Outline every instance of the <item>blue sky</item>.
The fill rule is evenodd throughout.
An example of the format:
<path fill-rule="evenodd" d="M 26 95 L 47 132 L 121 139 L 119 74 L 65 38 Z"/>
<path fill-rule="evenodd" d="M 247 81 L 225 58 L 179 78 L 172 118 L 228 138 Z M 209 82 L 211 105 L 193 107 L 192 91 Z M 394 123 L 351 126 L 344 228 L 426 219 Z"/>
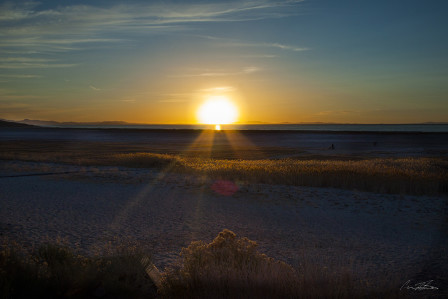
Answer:
<path fill-rule="evenodd" d="M 0 2 L 0 119 L 38 119 L 68 121 L 89 121 L 120 120 L 143 123 L 192 123 L 198 106 L 209 96 L 224 95 L 236 103 L 240 109 L 240 122 L 304 122 L 403 123 L 448 120 L 448 60 L 447 21 L 448 4 L 444 1 L 330 1 L 324 0 L 280 1 L 83 1 L 64 0 L 37 2 Z"/>

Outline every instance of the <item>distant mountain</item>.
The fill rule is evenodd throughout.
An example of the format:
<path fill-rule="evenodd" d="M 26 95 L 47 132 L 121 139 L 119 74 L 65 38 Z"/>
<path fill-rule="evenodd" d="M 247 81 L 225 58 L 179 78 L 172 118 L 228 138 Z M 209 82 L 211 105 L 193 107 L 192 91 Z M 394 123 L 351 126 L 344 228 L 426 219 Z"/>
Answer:
<path fill-rule="evenodd" d="M 0 120 L 0 128 L 30 128 L 35 126 L 27 124 L 15 122 L 12 121 Z"/>
<path fill-rule="evenodd" d="M 247 124 L 270 124 L 267 122 L 265 122 L 253 120 L 254 121 L 250 121 L 238 123 L 236 124 L 244 124 L 242 125 Z"/>
<path fill-rule="evenodd" d="M 1 121 L 9 123 L 8 126 L 11 127 L 15 124 L 19 125 L 22 124 L 45 127 L 72 127 L 95 126 L 99 127 L 124 126 L 136 126 L 147 125 L 140 123 L 131 123 L 123 121 L 113 121 L 91 122 L 62 122 L 52 121 L 34 120 L 26 119 L 19 121 L 12 121 L 0 119 Z M 349 123 L 343 123 L 321 122 L 300 122 L 296 123 L 292 122 L 272 123 L 265 122 L 259 121 L 248 121 L 244 123 L 235 123 L 235 125 L 300 125 L 361 125 L 363 124 Z M 421 123 L 417 123 L 401 124 L 402 125 L 448 125 L 448 122 L 425 122 Z M 6 127 L 6 124 L 3 124 L 2 127 Z M 386 124 L 380 124 L 383 125 L 388 125 Z"/>
<path fill-rule="evenodd" d="M 123 121 L 114 121 L 92 122 L 63 122 L 51 121 L 33 120 L 26 119 L 17 122 L 24 124 L 39 126 L 52 127 L 78 126 L 103 126 L 124 125 L 132 125 L 134 124 Z"/>
<path fill-rule="evenodd" d="M 438 125 L 444 125 L 448 124 L 448 122 L 423 122 L 425 123 L 421 123 L 423 124 Z"/>

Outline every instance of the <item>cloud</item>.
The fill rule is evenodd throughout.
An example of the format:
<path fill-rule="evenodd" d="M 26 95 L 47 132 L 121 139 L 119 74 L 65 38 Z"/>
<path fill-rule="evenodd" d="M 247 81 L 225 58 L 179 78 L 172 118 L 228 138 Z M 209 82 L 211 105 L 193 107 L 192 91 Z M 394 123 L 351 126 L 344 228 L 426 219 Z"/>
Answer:
<path fill-rule="evenodd" d="M 278 49 L 291 51 L 298 52 L 312 50 L 309 48 L 305 47 L 301 47 L 276 43 L 255 43 L 241 42 L 233 40 L 234 41 L 225 41 L 221 43 L 220 42 L 220 46 L 235 47 L 243 47 L 264 48 L 276 48 Z M 261 57 L 268 58 L 272 58 L 277 56 L 275 55 L 261 55 Z"/>
<path fill-rule="evenodd" d="M 247 74 L 256 73 L 254 72 L 258 72 L 262 69 L 258 67 L 249 66 L 251 67 L 247 67 L 243 68 L 242 72 Z"/>
<path fill-rule="evenodd" d="M 182 103 L 187 101 L 184 99 L 178 99 L 172 98 L 174 99 L 162 99 L 157 101 L 160 103 Z"/>
<path fill-rule="evenodd" d="M 39 75 L 25 74 L 17 74 L 19 75 L 13 74 L 0 74 L 0 77 L 5 78 L 25 79 L 36 78 L 40 78 L 43 77 Z"/>
<path fill-rule="evenodd" d="M 8 94 L 6 95 L 0 95 L 1 98 L 0 101 L 11 100 L 21 100 L 38 99 L 43 99 L 46 97 L 34 95 L 21 94 L 23 95 Z"/>
<path fill-rule="evenodd" d="M 74 64 L 69 64 L 53 63 L 57 60 L 52 59 L 48 59 L 31 57 L 0 57 L 0 69 L 16 69 L 39 68 L 50 68 L 71 67 L 76 65 Z M 9 77 L 13 77 L 18 78 L 18 76 L 22 78 L 29 77 L 25 75 L 8 75 Z"/>
<path fill-rule="evenodd" d="M 238 1 L 207 3 L 185 3 L 157 4 L 153 2 L 135 3 L 123 5 L 112 5 L 100 7 L 92 5 L 60 5 L 53 8 L 43 8 L 38 2 L 28 2 L 20 4 L 4 4 L 0 6 L 0 34 L 2 38 L 0 46 L 23 46 L 43 44 L 47 46 L 68 45 L 83 43 L 113 42 L 117 39 L 99 38 L 105 34 L 130 33 L 144 33 L 157 32 L 169 30 L 181 30 L 192 24 L 208 22 L 235 22 L 287 17 L 297 13 L 296 7 L 301 1 L 283 1 L 254 0 L 250 1 Z"/>
<path fill-rule="evenodd" d="M 0 54 L 0 69 L 67 68 L 77 66 L 71 61 L 59 61 L 45 59 L 37 56 L 87 50 L 111 44 L 125 46 L 132 45 L 132 41 L 136 41 L 150 34 L 164 34 L 183 33 L 197 29 L 199 24 L 214 22 L 242 22 L 254 20 L 275 19 L 296 15 L 300 11 L 298 7 L 303 0 L 287 0 L 283 1 L 267 0 L 248 0 L 246 1 L 235 1 L 183 3 L 166 3 L 147 1 L 138 3 L 134 2 L 124 4 L 110 3 L 100 6 L 86 2 L 88 4 L 73 4 L 66 2 L 51 6 L 32 1 L 17 3 L 11 2 L 0 4 Z M 254 73 L 257 69 L 247 69 L 240 72 L 206 72 L 187 76 L 214 77 Z M 299 51 L 305 49 L 286 45 L 265 43 L 263 47 L 279 48 L 285 50 Z"/>
<path fill-rule="evenodd" d="M 248 55 L 241 55 L 241 57 L 246 58 L 274 58 L 278 57 L 277 55 L 267 54 L 252 54 Z"/>
<path fill-rule="evenodd" d="M 192 97 L 193 93 L 168 93 L 166 94 L 162 94 L 158 95 L 161 97 L 158 101 L 158 102 L 163 103 L 181 103 L 186 102 Z"/>
<path fill-rule="evenodd" d="M 95 91 L 100 91 L 102 90 L 92 85 L 89 85 L 89 88 Z"/>
<path fill-rule="evenodd" d="M 54 64 L 34 63 L 0 63 L 0 69 L 20 69 L 41 68 L 59 68 L 72 67 L 77 65 L 75 64 Z"/>
<path fill-rule="evenodd" d="M 220 93 L 231 92 L 237 90 L 234 87 L 230 86 L 220 86 L 222 87 L 217 87 L 202 89 L 198 90 L 201 92 L 210 93 Z"/>
<path fill-rule="evenodd" d="M 0 62 L 18 62 L 22 63 L 37 62 L 45 62 L 52 61 L 49 59 L 38 58 L 26 57 L 0 57 Z"/>
<path fill-rule="evenodd" d="M 310 48 L 284 44 L 280 43 L 258 42 L 254 42 L 242 41 L 237 39 L 229 38 L 224 38 L 215 36 L 205 35 L 191 35 L 197 38 L 200 38 L 214 41 L 216 46 L 223 47 L 244 47 L 253 48 L 274 49 L 278 49 L 297 52 L 311 50 Z M 277 57 L 277 55 L 271 54 L 250 54 L 241 57 L 256 58 L 272 58 Z"/>
<path fill-rule="evenodd" d="M 274 44 L 264 44 L 269 47 L 279 48 L 283 50 L 300 51 L 306 51 L 311 49 L 303 47 L 298 47 L 287 45 L 276 43 L 272 43 Z"/>
<path fill-rule="evenodd" d="M 134 103 L 137 101 L 134 99 L 122 99 L 119 101 L 123 102 L 128 103 Z"/>
<path fill-rule="evenodd" d="M 245 67 L 238 71 L 226 71 L 222 70 L 214 71 L 210 71 L 202 72 L 194 74 L 175 75 L 169 77 L 175 77 L 173 78 L 180 77 L 219 77 L 228 76 L 245 75 L 252 74 L 256 72 L 258 72 L 262 70 L 261 68 L 253 66 L 247 66 L 249 67 Z"/>

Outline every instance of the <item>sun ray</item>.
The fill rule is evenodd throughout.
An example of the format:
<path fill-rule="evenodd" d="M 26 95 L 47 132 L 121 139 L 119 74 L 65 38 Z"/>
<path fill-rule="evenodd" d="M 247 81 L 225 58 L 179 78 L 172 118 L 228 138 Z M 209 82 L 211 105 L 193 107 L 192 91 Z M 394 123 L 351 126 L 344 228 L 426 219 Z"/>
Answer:
<path fill-rule="evenodd" d="M 105 230 L 105 236 L 109 233 L 114 235 L 119 234 L 119 231 L 132 214 L 139 206 L 143 200 L 147 199 L 156 186 L 175 168 L 175 160 L 158 172 L 157 176 L 145 185 L 137 195 L 129 199 L 125 207 L 117 214 L 109 225 L 108 230 Z M 206 149 L 204 158 L 210 158 L 215 136 L 215 132 L 210 130 L 202 130 L 200 134 L 195 138 L 191 144 L 182 151 L 186 155 L 194 154 L 196 157 L 198 149 L 200 150 Z M 205 183 L 207 178 L 203 175 L 201 175 L 200 180 L 201 187 L 199 192 L 200 196 L 198 196 L 195 202 L 195 214 L 193 219 L 192 228 L 198 227 L 198 220 L 203 212 L 201 201 L 206 187 Z M 94 249 L 97 243 L 93 243 L 92 248 Z M 192 237 L 196 236 L 193 230 L 192 233 Z"/>

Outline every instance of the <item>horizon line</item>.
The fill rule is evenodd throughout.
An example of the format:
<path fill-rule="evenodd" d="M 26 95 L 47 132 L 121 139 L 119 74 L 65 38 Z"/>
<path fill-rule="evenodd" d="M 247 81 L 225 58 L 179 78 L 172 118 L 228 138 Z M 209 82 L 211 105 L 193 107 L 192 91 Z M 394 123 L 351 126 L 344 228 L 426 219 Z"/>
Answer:
<path fill-rule="evenodd" d="M 448 121 L 433 121 L 417 122 L 395 123 L 364 123 L 342 122 L 273 122 L 251 121 L 246 122 L 237 122 L 229 124 L 221 124 L 222 126 L 243 125 L 430 125 L 432 124 L 437 125 L 441 125 L 448 124 Z M 146 125 L 174 125 L 197 126 L 213 126 L 217 124 L 188 123 L 135 123 L 124 121 L 63 121 L 43 120 L 29 119 L 15 120 L 11 120 L 0 118 L 3 121 L 20 123 L 31 122 L 54 123 L 54 124 L 65 125 L 75 124 L 84 125 L 129 125 L 133 126 Z"/>

